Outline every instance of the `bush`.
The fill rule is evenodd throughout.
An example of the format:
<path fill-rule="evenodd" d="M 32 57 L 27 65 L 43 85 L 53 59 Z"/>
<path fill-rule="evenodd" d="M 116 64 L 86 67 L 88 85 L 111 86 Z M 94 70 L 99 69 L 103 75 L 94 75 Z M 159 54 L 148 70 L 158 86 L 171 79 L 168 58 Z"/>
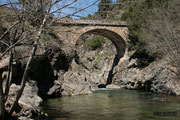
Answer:
<path fill-rule="evenodd" d="M 104 39 L 104 37 L 100 36 L 94 36 L 92 39 L 86 40 L 84 44 L 87 49 L 90 50 L 95 50 L 101 48 L 102 48 Z"/>

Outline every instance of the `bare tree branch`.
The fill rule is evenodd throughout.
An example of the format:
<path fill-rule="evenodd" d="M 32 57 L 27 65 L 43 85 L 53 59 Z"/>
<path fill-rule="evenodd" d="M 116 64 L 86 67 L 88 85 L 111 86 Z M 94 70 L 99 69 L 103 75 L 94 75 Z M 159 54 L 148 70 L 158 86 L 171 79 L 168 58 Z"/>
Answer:
<path fill-rule="evenodd" d="M 0 36 L 0 40 L 12 29 L 18 24 L 21 22 L 19 21 L 15 23 L 8 29 Z"/>
<path fill-rule="evenodd" d="M 0 60 L 13 48 L 20 43 L 25 40 L 28 40 L 26 39 L 30 36 L 28 35 L 32 35 L 34 32 L 34 31 L 28 34 L 24 37 L 16 42 L 17 43 L 12 44 L 9 48 L 0 55 Z"/>

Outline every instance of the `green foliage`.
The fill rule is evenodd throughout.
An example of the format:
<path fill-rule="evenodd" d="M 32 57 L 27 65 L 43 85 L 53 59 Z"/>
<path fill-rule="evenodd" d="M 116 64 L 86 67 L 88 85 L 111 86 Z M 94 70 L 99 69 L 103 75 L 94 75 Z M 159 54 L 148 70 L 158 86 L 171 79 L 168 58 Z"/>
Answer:
<path fill-rule="evenodd" d="M 143 49 L 144 42 L 140 40 L 139 35 L 141 33 L 140 29 L 143 22 L 144 24 L 144 22 L 146 18 L 147 11 L 147 7 L 143 5 L 142 6 L 142 2 L 141 4 L 136 4 L 130 7 L 129 8 L 128 12 L 126 12 L 122 15 L 121 20 L 126 20 L 128 22 L 129 26 L 129 34 L 130 44 L 129 42 L 130 46 L 130 50 L 134 50 L 141 51 L 141 49 Z"/>
<path fill-rule="evenodd" d="M 112 4 L 108 4 L 108 3 L 112 3 L 112 0 L 100 0 L 102 1 L 98 4 L 98 8 L 99 8 L 97 12 L 92 16 L 93 15 L 88 15 L 88 19 L 107 19 L 109 15 L 107 11 L 111 11 L 113 9 L 113 5 Z"/>
<path fill-rule="evenodd" d="M 84 44 L 87 49 L 90 50 L 95 50 L 99 48 L 102 48 L 104 39 L 104 37 L 100 36 L 94 36 L 92 39 L 88 40 L 86 40 Z"/>
<path fill-rule="evenodd" d="M 146 43 L 145 38 L 141 30 L 142 26 L 144 26 L 145 23 L 146 25 L 146 20 L 147 20 L 149 15 L 151 15 L 151 10 L 155 8 L 159 7 L 159 6 L 162 1 L 160 0 L 147 0 L 139 2 L 133 4 L 128 7 L 128 11 L 124 13 L 121 17 L 121 20 L 124 20 L 128 22 L 129 28 L 129 35 L 130 43 L 129 41 L 130 49 L 128 50 L 136 50 L 138 52 L 144 51 Z M 168 2 L 168 0 L 164 0 L 163 3 L 164 4 Z"/>
<path fill-rule="evenodd" d="M 101 3 L 97 6 L 99 6 L 99 13 L 98 11 L 99 16 L 103 19 L 106 19 L 107 17 L 107 13 L 104 11 L 107 11 L 111 9 L 112 9 L 110 5 L 106 4 L 108 3 L 112 3 L 112 1 L 110 0 L 101 0 Z"/>

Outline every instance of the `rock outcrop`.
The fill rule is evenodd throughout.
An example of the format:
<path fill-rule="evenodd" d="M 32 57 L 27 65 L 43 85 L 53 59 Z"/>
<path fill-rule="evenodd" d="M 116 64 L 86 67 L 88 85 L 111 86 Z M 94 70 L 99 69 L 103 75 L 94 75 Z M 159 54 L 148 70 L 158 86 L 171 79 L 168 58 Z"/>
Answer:
<path fill-rule="evenodd" d="M 180 82 L 177 78 L 176 73 L 177 72 L 175 68 L 169 64 L 167 60 L 165 59 L 163 59 L 157 60 L 151 63 L 146 67 L 142 68 L 138 68 L 137 63 L 134 63 L 134 65 L 132 65 L 132 61 L 138 61 L 132 59 L 127 65 L 128 61 L 129 60 L 123 61 L 127 63 L 119 67 L 113 79 L 113 84 L 116 85 L 120 86 L 127 89 L 133 89 L 145 91 L 150 92 L 167 94 L 180 95 Z"/>
<path fill-rule="evenodd" d="M 106 85 L 108 76 L 110 71 L 112 67 L 113 61 L 115 57 L 116 50 L 112 43 L 108 40 L 104 40 L 103 43 L 104 41 L 102 48 L 101 48 L 94 50 L 88 50 L 85 46 L 84 48 L 84 43 L 82 39 L 79 44 L 77 46 L 76 52 L 69 68 L 65 73 L 63 76 L 63 78 L 59 77 L 59 80 L 62 85 L 63 91 L 62 90 L 62 95 L 70 95 L 87 94 L 91 93 L 96 90 L 98 90 L 98 87 L 102 87 Z"/>
<path fill-rule="evenodd" d="M 89 71 L 88 71 L 81 66 L 76 63 L 75 60 L 73 60 L 69 70 L 65 73 L 63 78 L 61 82 L 62 84 L 63 92 L 62 90 L 62 95 L 73 95 L 84 94 L 93 93 L 91 92 L 97 90 L 97 88 L 96 84 L 91 81 L 91 76 L 89 75 Z"/>

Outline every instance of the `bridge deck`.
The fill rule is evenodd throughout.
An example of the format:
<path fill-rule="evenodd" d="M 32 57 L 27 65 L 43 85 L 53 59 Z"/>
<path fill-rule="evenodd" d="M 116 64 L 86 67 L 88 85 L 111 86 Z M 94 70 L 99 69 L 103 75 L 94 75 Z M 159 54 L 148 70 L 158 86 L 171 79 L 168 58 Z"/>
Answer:
<path fill-rule="evenodd" d="M 82 25 L 86 25 L 99 26 L 117 26 L 122 27 L 127 26 L 127 22 L 123 21 L 114 21 L 100 20 L 89 20 L 75 19 L 61 19 L 57 21 L 56 24 L 67 25 L 73 25 L 77 26 L 80 25 L 78 26 Z"/>

